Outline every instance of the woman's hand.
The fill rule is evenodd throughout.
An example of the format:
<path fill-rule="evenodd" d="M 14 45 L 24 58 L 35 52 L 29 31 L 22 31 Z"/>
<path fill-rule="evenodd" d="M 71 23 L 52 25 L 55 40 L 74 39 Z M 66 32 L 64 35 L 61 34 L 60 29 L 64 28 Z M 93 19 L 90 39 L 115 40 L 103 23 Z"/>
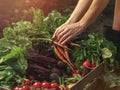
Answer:
<path fill-rule="evenodd" d="M 83 32 L 84 28 L 83 25 L 82 27 L 78 21 L 77 23 L 65 24 L 62 25 L 56 29 L 55 33 L 54 33 L 52 38 L 53 38 L 54 41 L 56 41 L 61 44 L 65 44 L 71 41 L 77 36 Z"/>

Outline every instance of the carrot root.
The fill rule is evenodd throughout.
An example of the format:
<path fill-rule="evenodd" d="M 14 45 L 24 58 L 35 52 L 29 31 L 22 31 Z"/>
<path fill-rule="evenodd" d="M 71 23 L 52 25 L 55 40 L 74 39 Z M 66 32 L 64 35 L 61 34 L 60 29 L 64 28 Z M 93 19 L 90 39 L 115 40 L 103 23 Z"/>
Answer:
<path fill-rule="evenodd" d="M 71 46 L 75 46 L 80 47 L 80 45 L 75 43 L 70 42 L 72 43 L 70 43 Z"/>
<path fill-rule="evenodd" d="M 67 46 L 60 44 L 57 42 L 53 41 L 54 44 L 63 48 L 68 49 L 69 49 Z"/>
<path fill-rule="evenodd" d="M 67 60 L 65 54 L 59 46 L 55 46 L 57 47 L 54 47 L 54 51 L 55 53 L 61 61 L 65 63 L 70 67 L 72 71 L 75 71 L 73 67 L 73 66 L 70 61 Z"/>

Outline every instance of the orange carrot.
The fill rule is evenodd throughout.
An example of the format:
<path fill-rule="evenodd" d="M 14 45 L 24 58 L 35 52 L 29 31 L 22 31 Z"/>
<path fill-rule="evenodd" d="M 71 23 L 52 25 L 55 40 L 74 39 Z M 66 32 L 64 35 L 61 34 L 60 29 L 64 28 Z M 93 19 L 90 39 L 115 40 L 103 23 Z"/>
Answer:
<path fill-rule="evenodd" d="M 66 63 L 72 70 L 73 71 L 75 71 L 72 64 L 71 64 L 70 60 L 68 60 L 64 51 L 63 49 L 62 51 L 62 47 L 61 49 L 58 45 L 57 48 L 59 52 L 64 58 L 64 59 Z M 59 51 L 59 50 L 60 50 L 61 51 Z"/>
<path fill-rule="evenodd" d="M 68 55 L 68 50 L 64 49 L 64 50 L 58 46 L 56 47 L 61 54 L 66 60 L 68 62 L 72 65 L 70 66 L 73 66 L 70 60 L 69 53 Z"/>
<path fill-rule="evenodd" d="M 60 44 L 57 42 L 53 41 L 54 44 L 63 48 L 70 49 L 64 45 Z"/>
<path fill-rule="evenodd" d="M 70 60 L 69 53 L 68 55 L 68 50 L 64 49 L 64 50 L 67 60 Z"/>
<path fill-rule="evenodd" d="M 58 45 L 57 47 L 54 47 L 54 51 L 60 60 L 68 65 L 72 70 L 73 71 L 75 71 L 73 67 L 71 65 L 64 57 L 58 49 Z"/>
<path fill-rule="evenodd" d="M 63 49 L 64 48 L 62 48 L 58 46 L 56 47 L 61 54 L 64 58 L 68 58 L 67 57 Z"/>
<path fill-rule="evenodd" d="M 72 42 L 70 44 L 71 46 L 75 46 L 80 47 L 80 45 Z"/>
<path fill-rule="evenodd" d="M 73 65 L 70 60 L 69 53 L 68 55 L 68 50 L 65 49 L 64 51 L 66 56 L 67 61 L 71 64 L 72 68 L 73 66 Z"/>
<path fill-rule="evenodd" d="M 54 46 L 54 51 L 57 56 L 62 62 L 67 63 L 64 58 L 60 53 L 58 49 L 55 47 Z"/>

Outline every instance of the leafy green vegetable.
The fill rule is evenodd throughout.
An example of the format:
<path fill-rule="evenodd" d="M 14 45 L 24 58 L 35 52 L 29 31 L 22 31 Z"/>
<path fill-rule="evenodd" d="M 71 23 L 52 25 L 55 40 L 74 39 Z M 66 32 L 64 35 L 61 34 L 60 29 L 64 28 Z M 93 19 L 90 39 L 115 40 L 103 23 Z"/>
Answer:
<path fill-rule="evenodd" d="M 9 89 L 13 87 L 14 85 L 19 84 L 24 81 L 24 78 L 22 78 L 18 75 L 17 74 L 13 69 L 12 67 L 6 65 L 2 65 L 1 67 L 0 65 L 0 69 L 4 67 L 5 67 L 4 70 L 0 70 L 0 86 L 1 86 L 6 89 Z"/>
<path fill-rule="evenodd" d="M 9 43 L 9 41 L 7 39 L 3 38 L 1 39 L 0 40 L 0 58 L 2 58 L 2 56 L 3 56 L 10 52 L 12 45 L 13 44 Z"/>
<path fill-rule="evenodd" d="M 32 43 L 31 42 L 27 36 L 28 36 L 28 31 L 31 30 L 32 26 L 32 24 L 30 22 L 26 21 L 19 21 L 19 22 L 12 24 L 12 27 L 8 27 L 4 28 L 3 33 L 5 39 L 9 40 L 9 44 L 10 43 L 13 45 L 18 46 L 24 48 L 31 48 Z"/>
<path fill-rule="evenodd" d="M 56 28 L 62 24 L 66 21 L 68 17 L 64 16 L 62 16 L 59 12 L 55 11 L 51 12 L 47 17 L 45 17 L 43 12 L 39 9 L 36 9 L 32 8 L 31 11 L 33 15 L 33 21 L 24 21 L 22 20 L 12 24 L 11 26 L 7 27 L 4 28 L 3 33 L 4 37 L 0 39 L 0 85 L 1 86 L 8 88 L 12 88 L 15 84 L 19 84 L 24 80 L 26 72 L 26 70 L 28 66 L 26 58 L 26 54 L 27 56 L 29 54 L 29 50 L 34 50 L 39 53 L 47 56 L 52 55 L 53 51 L 52 52 L 52 47 L 50 46 L 49 41 L 51 41 L 52 36 Z M 104 38 L 100 38 L 97 34 L 90 34 L 88 40 L 76 41 L 78 40 L 74 41 L 82 46 L 80 47 L 74 47 L 69 51 L 71 51 L 70 54 L 71 60 L 74 62 L 76 62 L 76 65 L 77 69 L 83 70 L 82 64 L 83 62 L 84 61 L 88 59 L 92 64 L 96 64 L 97 66 L 100 62 L 104 61 L 103 62 L 108 64 L 112 67 L 114 67 L 116 63 L 114 60 L 114 57 L 116 53 L 116 48 L 113 43 L 109 41 Z M 79 76 L 76 77 L 71 79 L 77 80 L 79 80 L 82 78 Z M 62 78 L 61 83 L 65 83 Z"/>
<path fill-rule="evenodd" d="M 102 53 L 103 51 L 102 56 L 104 59 L 112 57 L 112 52 L 107 48 L 103 48 L 102 51 Z"/>
<path fill-rule="evenodd" d="M 21 20 L 15 23 L 12 23 L 12 25 L 3 29 L 3 33 L 4 37 L 0 39 L 0 77 L 0 86 L 5 87 L 9 89 L 15 85 L 16 84 L 20 84 L 23 80 L 25 76 L 27 67 L 28 67 L 27 63 L 26 56 L 29 52 L 30 49 L 35 50 L 35 51 L 45 55 L 50 55 L 51 53 L 52 47 L 51 49 L 50 44 L 48 44 L 51 39 L 52 35 L 57 27 L 63 23 L 67 20 L 67 18 L 66 16 L 62 16 L 59 12 L 55 11 L 51 12 L 47 17 L 45 17 L 43 12 L 39 9 L 36 9 L 32 8 L 33 9 L 27 11 L 33 12 L 32 13 L 34 18 L 32 22 L 28 21 L 25 21 Z M 4 68 L 5 67 L 7 68 Z"/>
<path fill-rule="evenodd" d="M 80 43 L 81 47 L 77 47 L 73 48 L 72 55 L 72 60 L 76 62 L 77 62 L 76 65 L 78 69 L 84 68 L 82 66 L 81 68 L 83 61 L 87 60 L 91 61 L 92 64 L 96 64 L 97 66 L 100 62 L 104 61 L 102 62 L 109 62 L 110 66 L 115 66 L 115 62 L 116 62 L 114 59 L 114 58 L 116 54 L 116 48 L 113 43 L 109 41 L 104 38 L 100 38 L 98 35 L 93 33 L 94 34 L 90 34 L 88 35 L 89 39 L 80 41 L 75 41 L 78 43 Z M 106 60 L 107 59 L 109 60 Z"/>
<path fill-rule="evenodd" d="M 25 74 L 27 67 L 27 61 L 25 57 L 25 53 L 24 49 L 16 46 L 17 47 L 11 47 L 11 50 L 10 48 L 8 52 L 6 49 L 6 53 L 4 53 L 0 59 L 0 86 L 4 87 L 8 89 L 12 88 L 13 86 L 22 82 L 23 82 L 23 77 L 20 77 Z"/>
<path fill-rule="evenodd" d="M 4 63 L 10 66 L 18 72 L 22 74 L 25 74 L 27 67 L 27 61 L 25 57 L 25 50 L 19 47 L 13 47 L 10 53 L 3 57 L 2 61 L 3 60 L 2 64 L 3 63 Z"/>

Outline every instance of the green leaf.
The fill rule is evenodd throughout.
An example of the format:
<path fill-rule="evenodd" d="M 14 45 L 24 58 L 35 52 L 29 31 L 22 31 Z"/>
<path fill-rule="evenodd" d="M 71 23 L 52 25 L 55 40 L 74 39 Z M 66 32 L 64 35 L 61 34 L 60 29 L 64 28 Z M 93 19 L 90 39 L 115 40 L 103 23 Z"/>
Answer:
<path fill-rule="evenodd" d="M 6 63 L 8 65 L 9 65 L 18 72 L 21 73 L 25 73 L 27 68 L 27 61 L 25 57 L 25 52 L 27 52 L 23 49 L 19 47 L 13 47 L 10 53 L 5 56 L 4 55 L 3 62 Z"/>
<path fill-rule="evenodd" d="M 105 48 L 102 49 L 102 56 L 104 59 L 112 57 L 112 53 L 109 49 L 105 47 Z"/>

